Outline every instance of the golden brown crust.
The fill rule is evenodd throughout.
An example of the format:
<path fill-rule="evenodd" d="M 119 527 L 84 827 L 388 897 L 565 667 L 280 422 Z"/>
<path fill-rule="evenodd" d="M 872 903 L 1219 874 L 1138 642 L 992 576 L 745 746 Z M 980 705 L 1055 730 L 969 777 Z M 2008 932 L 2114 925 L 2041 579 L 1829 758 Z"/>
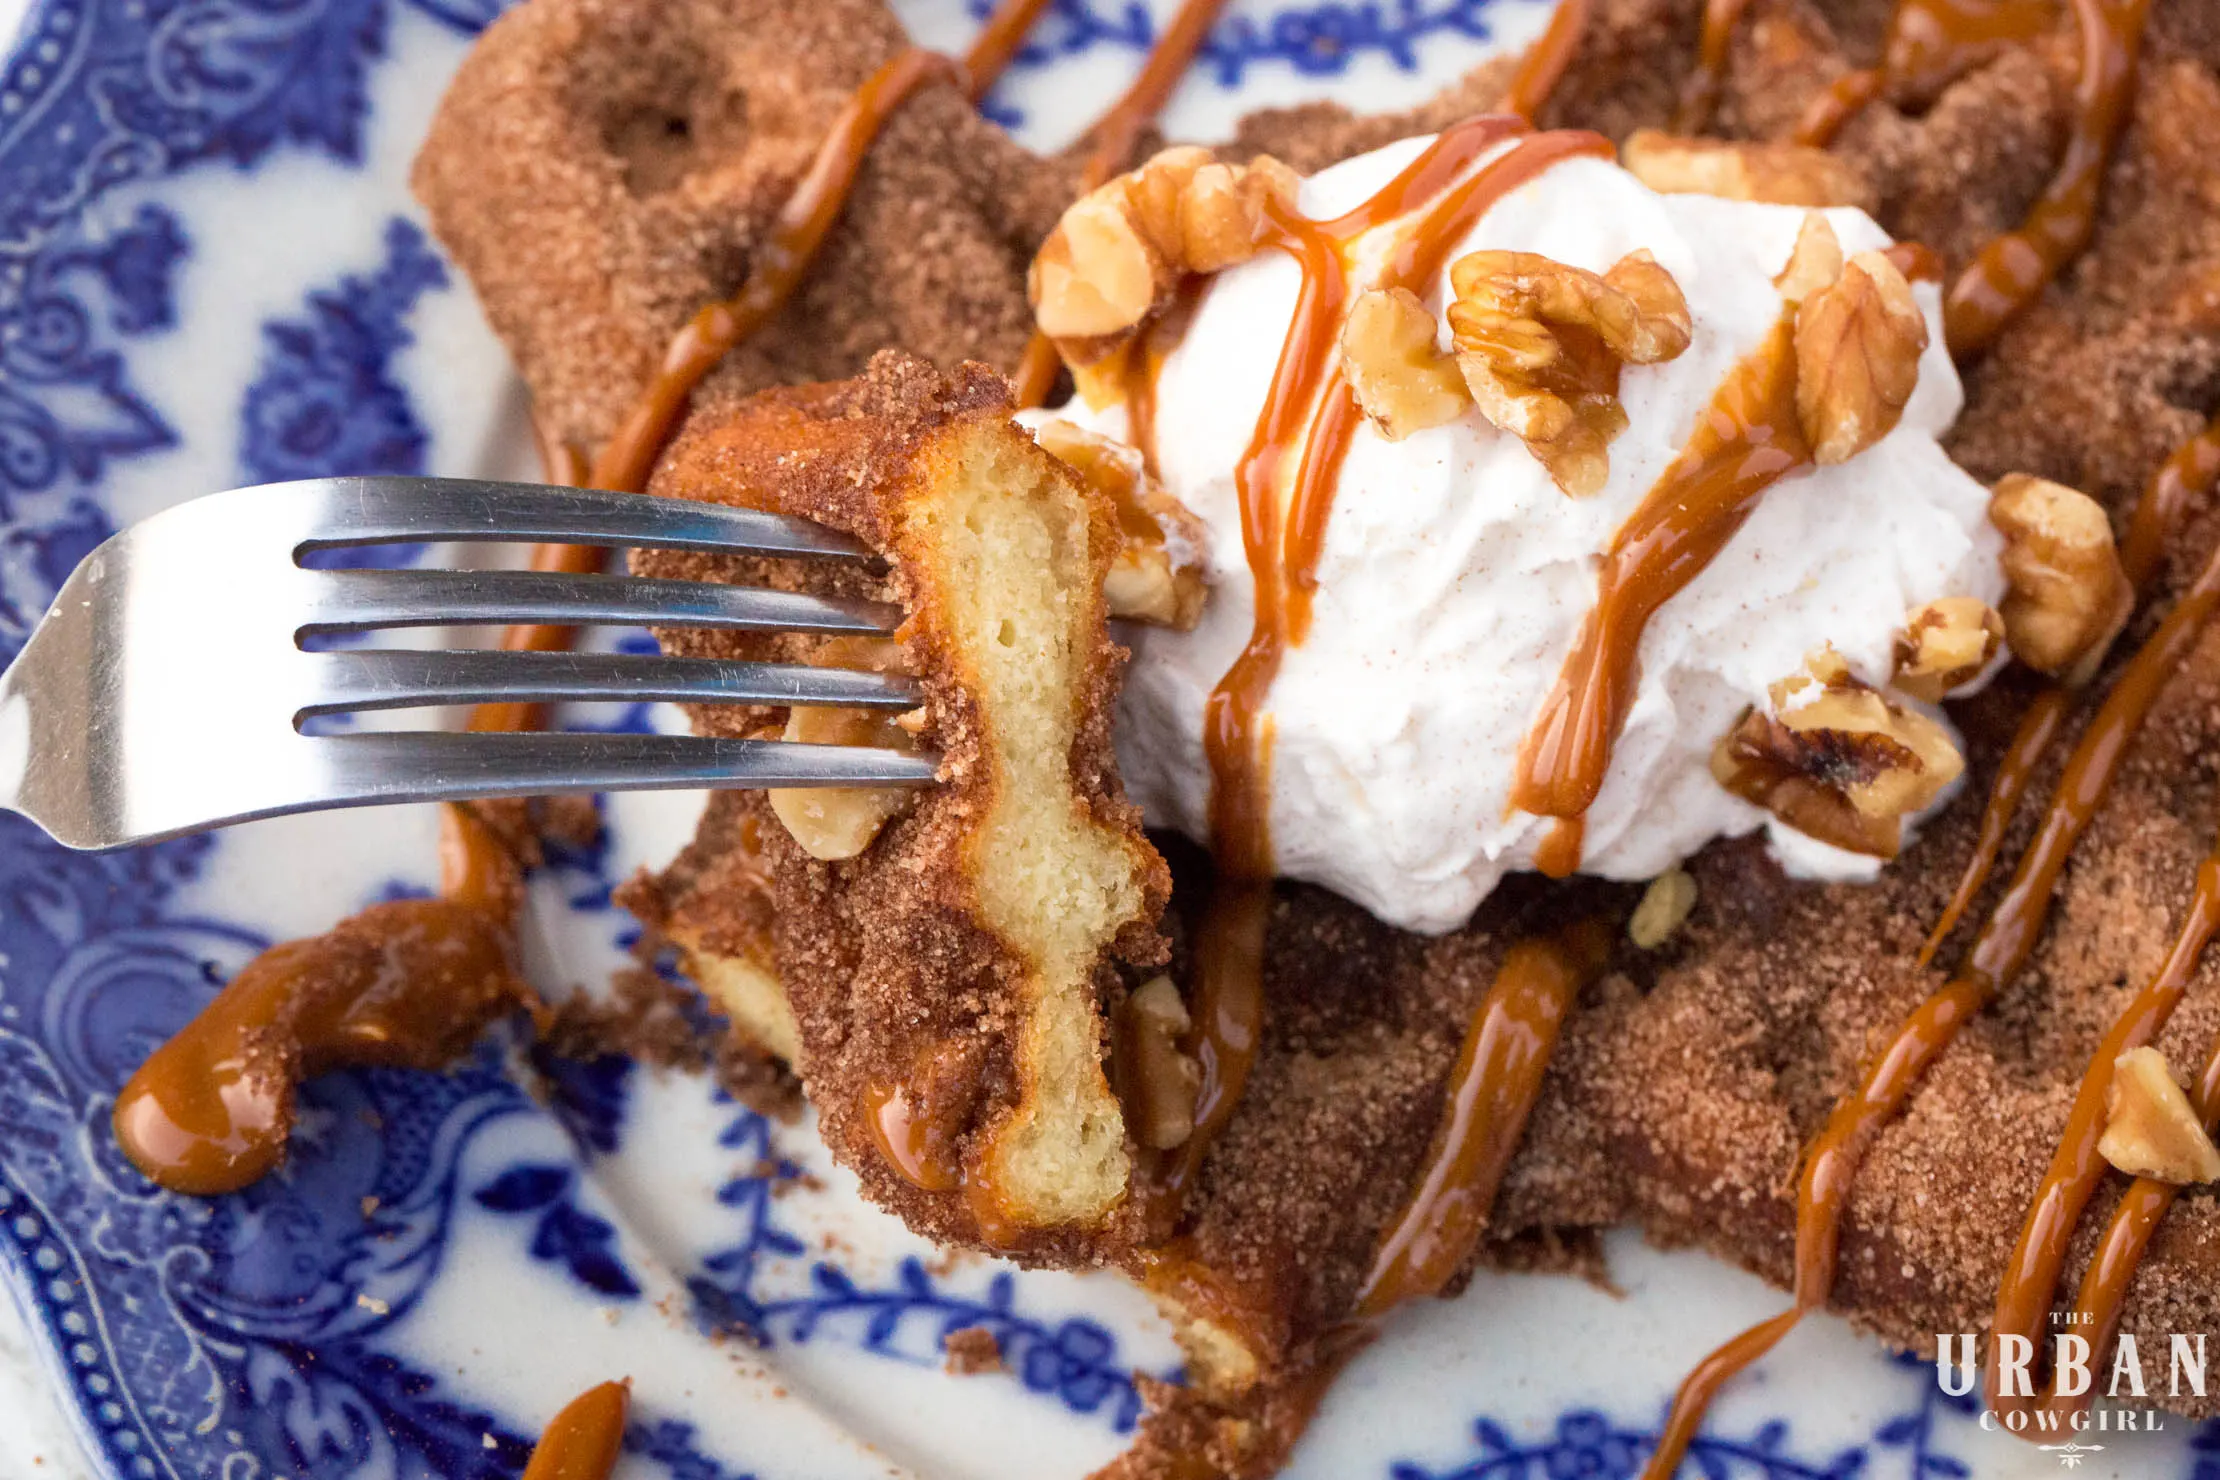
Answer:
<path fill-rule="evenodd" d="M 1070 716 L 1067 805 L 1084 814 L 1095 836 L 1116 840 L 1136 903 L 1094 965 L 1087 1034 L 1099 1061 L 1099 1006 L 1116 987 L 1116 961 L 1144 964 L 1162 953 L 1154 925 L 1169 890 L 1168 870 L 1146 841 L 1114 775 L 1108 723 L 1125 654 L 1108 639 L 1099 587 L 1117 536 L 1108 505 L 1013 427 L 1006 384 L 980 365 L 943 377 L 921 361 L 886 353 L 857 381 L 738 397 L 728 391 L 706 394 L 658 471 L 651 491 L 795 513 L 855 534 L 888 557 L 885 572 L 643 551 L 633 563 L 644 574 L 829 588 L 900 603 L 908 618 L 899 636 L 907 670 L 924 684 L 926 719 L 919 741 L 942 756 L 942 779 L 856 859 L 830 863 L 807 856 L 757 796 L 720 803 L 712 815 L 729 837 L 692 850 L 678 885 L 678 924 L 711 949 L 754 922 L 744 891 L 716 885 L 720 870 L 739 882 L 737 831 L 750 819 L 776 911 L 771 939 L 799 1032 L 802 1071 L 829 1143 L 876 1197 L 937 1238 L 980 1243 L 979 1205 L 962 1190 L 928 1190 L 892 1170 L 863 1108 L 868 1092 L 932 1079 L 933 1119 L 955 1142 L 974 1182 L 1014 1114 L 1058 1087 L 1036 1084 L 1023 1045 L 1039 1009 L 1029 993 L 1042 968 L 992 917 L 983 847 L 1009 781 L 995 739 L 1008 704 L 972 665 L 964 615 L 950 605 L 950 578 L 925 530 L 981 447 L 1021 461 L 1080 522 L 1078 624 L 1088 636 Z M 1085 1261 L 1116 1240 L 1121 1213 L 1066 1227 L 1031 1226 L 1023 1208 L 1001 1208 L 1017 1224 L 992 1241 L 1030 1257 Z M 807 659 L 813 641 L 677 630 L 659 633 L 669 651 Z M 694 715 L 703 730 L 747 734 L 765 715 L 704 707 Z"/>

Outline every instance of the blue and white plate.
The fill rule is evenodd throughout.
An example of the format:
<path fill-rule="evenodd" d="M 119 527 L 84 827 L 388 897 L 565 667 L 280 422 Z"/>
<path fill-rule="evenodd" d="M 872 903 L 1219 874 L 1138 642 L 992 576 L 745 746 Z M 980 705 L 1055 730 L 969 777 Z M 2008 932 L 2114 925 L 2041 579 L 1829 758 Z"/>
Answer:
<path fill-rule="evenodd" d="M 1125 1444 L 1139 1412 L 1132 1372 L 1173 1373 L 1177 1354 L 1142 1298 L 1113 1280 L 1027 1274 L 924 1246 L 863 1203 L 805 1126 L 773 1125 L 699 1082 L 616 1061 L 543 1067 L 556 1091 L 535 1100 L 513 1045 L 490 1044 L 457 1073 L 347 1072 L 313 1084 L 287 1168 L 244 1195 L 204 1202 L 156 1192 L 115 1151 L 108 1109 L 126 1075 L 260 947 L 431 882 L 432 815 L 402 808 L 278 822 L 110 857 L 73 856 L 0 816 L 0 1259 L 43 1365 L 40 1385 L 0 1381 L 0 1394 L 52 1393 L 84 1453 L 24 1451 L 44 1420 L 32 1397 L 0 1398 L 0 1474 L 179 1480 L 474 1480 L 515 1475 L 539 1426 L 569 1397 L 603 1378 L 635 1380 L 625 1480 L 841 1480 L 894 1473 L 1031 1480 L 1084 1475 Z M 429 241 L 403 183 L 444 82 L 498 0 L 34 0 L 20 17 L 0 0 L 0 34 L 17 36 L 0 83 L 0 659 L 11 654 L 74 562 L 111 530 L 177 499 L 241 483 L 341 472 L 529 473 L 519 389 L 462 279 Z M 1612 1249 L 1623 1298 L 1566 1279 L 1481 1278 L 1462 1299 L 1409 1313 L 1335 1388 L 1293 1473 L 1349 1480 L 1565 1480 L 1632 1475 L 1684 1364 L 1780 1298 L 1700 1257 L 1655 1254 L 1629 1238 Z M 1685 1473 L 1738 1480 L 2046 1474 L 2220 1476 L 2220 1435 L 2190 1431 L 2045 1454 L 1978 1430 L 1969 1402 L 1823 1321 L 1727 1396 Z M 1172 110 L 1173 132 L 1208 138 L 1249 107 L 1326 95 L 1377 108 L 1405 102 L 1539 31 L 1548 0 L 1236 0 Z M 550 992 L 605 983 L 629 929 L 609 887 L 680 845 L 698 802 L 670 797 L 612 801 L 604 846 L 555 860 L 536 880 L 531 931 L 535 977 Z M 1131 74 L 1170 2 L 1059 1 L 988 108 L 1033 144 L 1059 144 Z M 969 1325 L 995 1332 L 1008 1359 L 1000 1374 L 947 1376 L 940 1339 Z M 910 0 L 904 10 L 922 40 L 960 46 L 984 0 Z M 576 713 L 571 722 L 621 728 L 667 722 L 642 707 Z"/>

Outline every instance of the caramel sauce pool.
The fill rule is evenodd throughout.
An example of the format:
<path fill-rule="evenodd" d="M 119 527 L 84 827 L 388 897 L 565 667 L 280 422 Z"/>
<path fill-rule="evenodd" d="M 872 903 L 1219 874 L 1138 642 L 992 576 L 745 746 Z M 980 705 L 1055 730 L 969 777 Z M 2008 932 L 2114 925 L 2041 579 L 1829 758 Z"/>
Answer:
<path fill-rule="evenodd" d="M 373 907 L 322 936 L 283 944 L 263 953 L 133 1075 L 118 1096 L 112 1119 L 118 1141 L 135 1166 L 160 1186 L 189 1195 L 213 1196 L 249 1186 L 283 1160 L 299 1082 L 333 1067 L 351 1064 L 437 1069 L 461 1054 L 491 1020 L 534 1001 L 517 974 L 506 916 L 490 912 L 475 898 L 402 900 Z"/>
<path fill-rule="evenodd" d="M 608 1381 L 576 1397 L 549 1422 L 520 1480 L 609 1480 L 619 1456 L 630 1402 L 626 1384 Z"/>

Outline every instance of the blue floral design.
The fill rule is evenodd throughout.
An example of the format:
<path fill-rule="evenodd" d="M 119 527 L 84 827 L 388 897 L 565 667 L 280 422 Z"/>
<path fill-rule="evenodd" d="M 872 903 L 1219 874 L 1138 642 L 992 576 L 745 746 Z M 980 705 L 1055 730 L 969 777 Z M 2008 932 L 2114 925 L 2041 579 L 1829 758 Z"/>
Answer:
<path fill-rule="evenodd" d="M 448 285 L 447 271 L 417 226 L 396 217 L 384 229 L 385 262 L 370 275 L 343 277 L 335 288 L 310 293 L 304 318 L 269 321 L 263 331 L 267 346 L 262 367 L 242 398 L 240 459 L 248 481 L 265 482 L 339 474 L 424 474 L 429 437 L 391 371 L 392 357 L 413 342 L 405 320 L 423 293 Z"/>
<path fill-rule="evenodd" d="M 528 1250 L 530 1257 L 566 1268 L 579 1283 L 603 1297 L 623 1301 L 637 1299 L 642 1288 L 615 1254 L 616 1229 L 610 1222 L 581 1208 L 575 1199 L 579 1177 L 569 1165 L 529 1163 L 510 1167 L 472 1194 L 474 1201 L 493 1212 L 511 1215 L 538 1215 Z"/>
<path fill-rule="evenodd" d="M 1255 67 L 1280 63 L 1305 76 L 1339 76 L 1366 53 L 1378 53 L 1406 72 L 1419 68 L 1421 44 L 1433 36 L 1454 35 L 1484 43 L 1495 34 L 1488 12 L 1501 0 L 1364 0 L 1356 5 L 1329 0 L 1319 4 L 1278 7 L 1262 23 L 1241 13 L 1222 17 L 1197 52 L 1197 65 L 1225 89 L 1238 88 Z M 1013 61 L 1016 67 L 1039 67 L 1104 46 L 1145 54 L 1154 44 L 1158 31 L 1146 5 L 1130 0 L 1121 7 L 1098 9 L 1092 0 L 1055 0 Z M 992 12 L 994 0 L 968 0 L 973 14 L 982 18 Z"/>
<path fill-rule="evenodd" d="M 1105 1416 L 1119 1433 L 1132 1430 L 1142 1409 L 1130 1362 L 1122 1358 L 1114 1333 L 1082 1316 L 1053 1322 L 1021 1311 L 1015 1275 L 997 1270 L 979 1293 L 964 1293 L 936 1280 L 915 1256 L 902 1259 L 890 1284 L 866 1285 L 835 1264 L 819 1261 L 810 1268 L 806 1290 L 798 1295 L 765 1294 L 759 1285 L 777 1263 L 802 1255 L 807 1245 L 776 1220 L 778 1185 L 800 1175 L 800 1168 L 777 1153 L 771 1122 L 752 1110 L 740 1109 L 720 1137 L 720 1144 L 740 1153 L 748 1169 L 719 1188 L 718 1200 L 741 1215 L 740 1239 L 708 1257 L 688 1288 L 706 1325 L 741 1329 L 759 1342 L 800 1344 L 839 1335 L 874 1353 L 917 1365 L 939 1366 L 949 1334 L 969 1328 L 985 1329 L 997 1339 L 1004 1365 L 1028 1390 L 1056 1400 L 1076 1414 Z"/>
<path fill-rule="evenodd" d="M 612 1054 L 584 1060 L 564 1058 L 534 1047 L 531 1063 L 546 1089 L 548 1110 L 570 1135 L 583 1157 L 614 1152 L 619 1146 L 628 1100 L 628 1093 L 635 1066 L 633 1060 Z"/>
<path fill-rule="evenodd" d="M 729 1469 L 697 1448 L 695 1425 L 643 1411 L 636 1404 L 629 1415 L 623 1443 L 624 1452 L 660 1465 L 673 1480 L 755 1480 L 754 1475 Z"/>
<path fill-rule="evenodd" d="M 1449 1470 L 1435 1471 L 1405 1462 L 1390 1467 L 1391 1480 L 1630 1480 L 1639 1473 L 1657 1435 L 1615 1422 L 1602 1412 L 1582 1408 L 1560 1414 L 1550 1435 L 1535 1443 L 1521 1443 L 1500 1423 L 1484 1417 L 1472 1426 L 1478 1456 Z M 1706 1480 L 1850 1480 L 1863 1474 L 1867 1456 L 1862 1448 L 1853 1447 L 1820 1464 L 1798 1459 L 1787 1451 L 1788 1425 L 1770 1421 L 1745 1440 L 1729 1440 L 1707 1433 L 1692 1444 L 1683 1472 L 1691 1469 Z"/>

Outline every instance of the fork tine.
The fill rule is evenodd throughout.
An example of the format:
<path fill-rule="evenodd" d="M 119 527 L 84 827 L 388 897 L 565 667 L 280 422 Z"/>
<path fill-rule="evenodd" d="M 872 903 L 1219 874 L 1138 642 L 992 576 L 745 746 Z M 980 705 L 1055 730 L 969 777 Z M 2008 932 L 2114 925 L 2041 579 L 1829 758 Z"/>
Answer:
<path fill-rule="evenodd" d="M 380 732 L 315 739 L 331 800 L 310 805 L 350 805 L 542 795 L 554 792 L 875 785 L 922 786 L 935 780 L 939 758 L 884 749 L 714 737 L 561 733 Z"/>
<path fill-rule="evenodd" d="M 846 535 L 803 520 L 687 500 L 540 485 L 479 480 L 373 476 L 312 480 L 269 490 L 276 497 L 321 498 L 321 509 L 299 551 L 388 542 L 489 541 L 631 546 L 856 559 L 876 558 L 866 545 Z"/>
<path fill-rule="evenodd" d="M 570 575 L 526 571 L 346 570 L 308 573 L 311 611 L 298 630 L 302 635 L 414 626 L 539 624 L 560 625 L 644 625 L 857 634 L 890 634 L 902 621 L 901 609 L 890 604 L 708 583 L 620 576 Z"/>
<path fill-rule="evenodd" d="M 362 650 L 314 655 L 317 699 L 303 707 L 302 714 L 488 702 L 585 700 L 828 705 L 905 710 L 922 702 L 920 686 L 910 677 L 799 665 L 672 657 L 545 652 Z"/>

